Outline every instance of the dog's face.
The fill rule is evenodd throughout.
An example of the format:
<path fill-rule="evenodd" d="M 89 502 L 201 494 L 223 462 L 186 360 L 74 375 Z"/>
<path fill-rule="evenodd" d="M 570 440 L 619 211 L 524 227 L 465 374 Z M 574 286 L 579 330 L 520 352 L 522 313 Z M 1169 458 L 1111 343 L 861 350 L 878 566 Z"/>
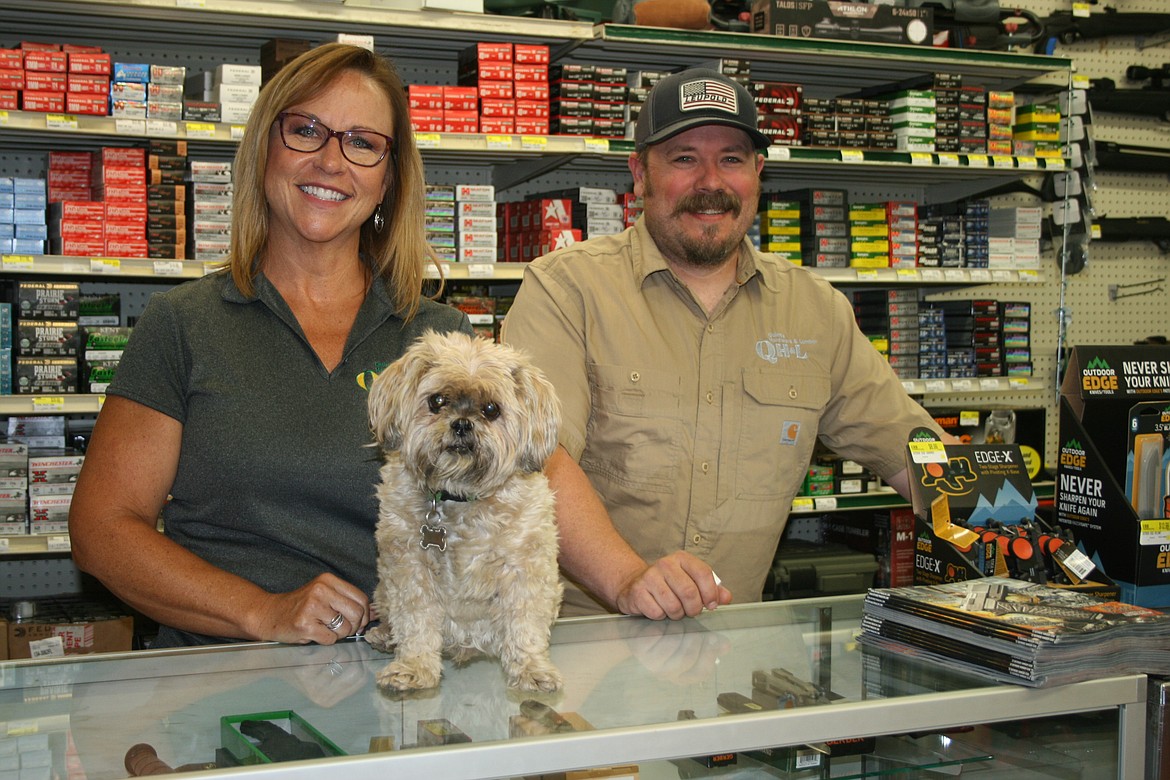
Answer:
<path fill-rule="evenodd" d="M 415 472 L 425 490 L 443 490 L 464 496 L 485 496 L 497 490 L 513 473 L 539 471 L 556 446 L 560 410 L 551 383 L 516 349 L 459 333 L 442 334 L 427 332 L 375 380 L 369 395 L 370 422 L 377 443 L 384 451 L 399 451 L 406 468 Z"/>

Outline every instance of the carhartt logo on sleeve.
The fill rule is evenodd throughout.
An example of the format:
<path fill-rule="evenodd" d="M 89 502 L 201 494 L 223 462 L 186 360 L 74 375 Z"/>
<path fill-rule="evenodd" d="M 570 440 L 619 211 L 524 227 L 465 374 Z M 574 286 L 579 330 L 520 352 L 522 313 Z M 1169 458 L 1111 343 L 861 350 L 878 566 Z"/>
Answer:
<path fill-rule="evenodd" d="M 737 93 L 731 85 L 708 79 L 700 79 L 684 83 L 680 87 L 680 111 L 689 111 L 714 108 L 726 111 L 732 114 L 738 114 Z"/>

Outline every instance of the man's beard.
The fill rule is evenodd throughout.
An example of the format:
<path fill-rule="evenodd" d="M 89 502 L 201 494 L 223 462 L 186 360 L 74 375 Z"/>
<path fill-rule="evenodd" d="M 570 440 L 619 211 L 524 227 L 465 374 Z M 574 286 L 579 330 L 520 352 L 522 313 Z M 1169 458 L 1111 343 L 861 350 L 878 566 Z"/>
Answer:
<path fill-rule="evenodd" d="M 723 264 L 743 240 L 745 234 L 737 232 L 722 238 L 718 236 L 719 226 L 712 226 L 704 230 L 701 236 L 693 238 L 673 229 L 671 224 L 661 226 L 662 234 L 652 235 L 664 255 L 695 268 L 709 268 Z M 680 199 L 670 217 L 676 219 L 690 213 L 712 210 L 729 211 L 738 218 L 742 214 L 743 201 L 731 192 L 721 192 L 691 194 Z M 648 174 L 645 180 L 644 197 L 651 197 L 653 188 Z"/>
<path fill-rule="evenodd" d="M 711 267 L 721 265 L 741 242 L 744 236 L 734 234 L 721 238 L 717 235 L 718 227 L 712 226 L 704 230 L 697 240 L 685 235 L 678 235 L 677 241 L 684 254 L 684 260 L 693 267 Z M 730 211 L 736 218 L 741 214 L 742 201 L 733 194 L 725 192 L 690 195 L 680 199 L 671 217 L 680 217 L 687 213 L 694 213 L 706 211 Z"/>

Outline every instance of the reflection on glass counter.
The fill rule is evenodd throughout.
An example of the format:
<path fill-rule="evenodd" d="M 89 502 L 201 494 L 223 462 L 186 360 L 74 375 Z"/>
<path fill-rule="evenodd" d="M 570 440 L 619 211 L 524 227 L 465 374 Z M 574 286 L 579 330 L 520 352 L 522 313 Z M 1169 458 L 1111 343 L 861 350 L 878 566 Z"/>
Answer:
<path fill-rule="evenodd" d="M 1110 720 L 1092 725 L 1112 747 L 1101 747 L 1107 766 L 1133 764 L 1131 737 L 1116 739 L 1128 707 L 1144 699 L 1144 677 L 1131 676 L 1041 692 L 993 684 L 907 659 L 862 651 L 854 641 L 860 617 L 860 598 L 852 596 L 727 607 L 676 623 L 614 616 L 563 620 L 554 628 L 552 656 L 567 682 L 557 695 L 538 696 L 508 689 L 499 664 L 488 658 L 445 668 L 439 689 L 407 695 L 382 693 L 374 675 L 390 658 L 357 639 L 328 647 L 255 644 L 0 663 L 0 722 L 7 723 L 7 737 L 0 736 L 0 772 L 26 761 L 46 766 L 46 777 L 82 776 L 95 780 L 127 777 L 127 751 L 139 762 L 193 771 L 209 766 L 250 777 L 319 777 L 325 761 L 352 777 L 477 777 L 532 776 L 578 767 L 615 766 L 612 776 L 669 777 L 743 776 L 820 777 L 866 776 L 915 766 L 990 767 L 1013 739 L 968 725 L 1086 710 L 1101 711 Z M 1081 766 L 1081 758 L 1017 758 L 1015 766 Z"/>

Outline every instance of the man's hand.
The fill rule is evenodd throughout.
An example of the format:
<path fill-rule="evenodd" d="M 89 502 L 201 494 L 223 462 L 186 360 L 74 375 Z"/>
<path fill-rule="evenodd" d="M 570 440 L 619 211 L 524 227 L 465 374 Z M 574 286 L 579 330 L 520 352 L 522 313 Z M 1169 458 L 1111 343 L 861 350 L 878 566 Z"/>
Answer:
<path fill-rule="evenodd" d="M 712 609 L 730 603 L 733 594 L 719 584 L 714 572 L 706 563 L 689 553 L 678 551 L 659 559 L 645 568 L 624 584 L 616 600 L 616 606 L 623 614 L 640 615 L 655 620 L 694 617 L 704 609 Z"/>

